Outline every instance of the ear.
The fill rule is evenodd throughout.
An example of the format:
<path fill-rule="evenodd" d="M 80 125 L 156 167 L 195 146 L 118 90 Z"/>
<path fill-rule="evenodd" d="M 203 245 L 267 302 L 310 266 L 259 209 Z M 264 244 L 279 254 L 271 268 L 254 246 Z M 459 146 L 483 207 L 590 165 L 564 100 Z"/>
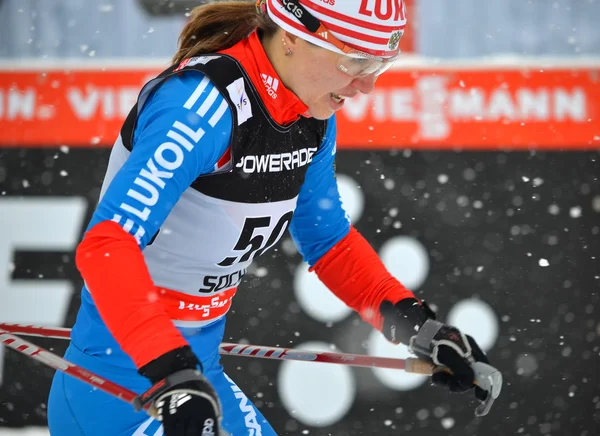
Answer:
<path fill-rule="evenodd" d="M 286 46 L 293 50 L 296 48 L 299 42 L 300 38 L 297 36 L 289 32 L 284 30 L 283 32 L 282 39 L 285 42 Z"/>

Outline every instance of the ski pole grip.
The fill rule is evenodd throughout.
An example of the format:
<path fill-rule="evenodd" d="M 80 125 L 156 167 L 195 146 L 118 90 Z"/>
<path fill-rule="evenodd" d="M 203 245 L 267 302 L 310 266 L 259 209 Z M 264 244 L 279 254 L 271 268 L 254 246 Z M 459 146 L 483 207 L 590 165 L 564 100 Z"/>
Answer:
<path fill-rule="evenodd" d="M 424 375 L 432 375 L 439 372 L 445 372 L 452 375 L 452 371 L 449 368 L 438 366 L 432 363 L 422 359 L 416 358 L 407 358 L 405 362 L 405 372 L 410 373 Z M 481 387 L 481 382 L 476 378 L 473 384 Z"/>
<path fill-rule="evenodd" d="M 408 373 L 418 374 L 425 375 L 431 375 L 438 370 L 439 370 L 437 366 L 432 363 L 425 360 L 420 359 L 416 358 L 406 358 L 405 371 Z"/>
<path fill-rule="evenodd" d="M 405 372 L 410 373 L 424 375 L 432 375 L 439 372 L 445 372 L 452 375 L 452 372 L 448 367 L 438 366 L 431 362 L 422 359 L 416 358 L 407 358 L 405 365 Z M 474 384 L 477 385 L 477 380 Z"/>
<path fill-rule="evenodd" d="M 154 405 L 151 405 L 147 410 L 147 414 L 152 417 L 156 419 L 158 419 L 159 415 L 158 416 L 158 411 Z"/>

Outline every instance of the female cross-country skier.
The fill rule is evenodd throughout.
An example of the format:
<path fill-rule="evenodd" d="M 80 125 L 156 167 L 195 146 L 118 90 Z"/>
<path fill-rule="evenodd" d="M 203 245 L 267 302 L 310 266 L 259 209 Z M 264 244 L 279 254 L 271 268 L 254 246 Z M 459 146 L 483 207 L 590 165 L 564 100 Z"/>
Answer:
<path fill-rule="evenodd" d="M 436 374 L 432 380 L 456 392 L 474 389 L 473 361 L 488 361 L 472 338 L 434 319 L 432 312 L 388 272 L 374 250 L 350 223 L 341 205 L 335 179 L 336 129 L 335 112 L 343 107 L 346 99 L 371 92 L 377 79 L 399 56 L 398 44 L 406 22 L 403 0 L 386 1 L 350 0 L 261 0 L 254 2 L 218 2 L 196 8 L 180 36 L 179 47 L 169 68 L 144 86 L 113 147 L 97 208 L 76 251 L 76 264 L 84 280 L 81 305 L 65 358 L 139 394 L 158 409 L 157 420 L 133 409 L 130 405 L 58 371 L 53 379 L 48 406 L 48 422 L 52 436 L 145 436 L 277 435 L 256 407 L 255 419 L 247 420 L 235 396 L 240 390 L 221 368 L 218 349 L 223 337 L 226 316 L 246 268 L 289 231 L 305 261 L 331 291 L 392 342 L 410 344 L 414 353 L 451 369 L 454 375 Z"/>

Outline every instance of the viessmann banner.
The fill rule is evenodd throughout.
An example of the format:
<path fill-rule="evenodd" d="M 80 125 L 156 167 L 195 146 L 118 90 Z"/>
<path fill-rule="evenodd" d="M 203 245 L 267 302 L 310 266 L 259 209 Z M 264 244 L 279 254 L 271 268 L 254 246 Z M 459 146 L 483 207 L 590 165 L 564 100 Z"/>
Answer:
<path fill-rule="evenodd" d="M 392 274 L 436 306 L 440 316 L 475 336 L 505 377 L 503 393 L 487 417 L 474 417 L 475 400 L 429 386 L 426 378 L 392 370 L 358 369 L 327 364 L 271 361 L 225 356 L 222 361 L 229 375 L 260 408 L 281 435 L 417 435 L 422 436 L 595 435 L 600 423 L 598 385 L 600 270 L 600 171 L 597 69 L 565 68 L 549 71 L 476 69 L 395 71 L 382 77 L 377 92 L 348 103 L 340 115 L 337 182 L 350 219 L 377 251 Z M 82 281 L 74 265 L 73 253 L 96 205 L 111 145 L 144 80 L 153 76 L 157 69 L 95 69 L 0 72 L 0 321 L 70 327 L 75 321 Z M 392 346 L 327 291 L 307 269 L 288 235 L 249 269 L 234 300 L 225 339 L 230 342 L 344 352 L 402 358 L 408 355 L 403 347 Z M 46 424 L 47 397 L 53 371 L 11 350 L 0 350 L 0 429 Z M 61 355 L 67 345 L 64 341 L 30 338 L 34 342 Z M 162 436 L 154 423 L 137 436 Z M 240 408 L 248 411 L 245 398 L 240 396 Z"/>
<path fill-rule="evenodd" d="M 374 92 L 368 95 L 360 95 L 347 102 L 339 117 L 339 142 L 341 147 L 362 148 L 380 148 L 395 147 L 399 144 L 413 148 L 495 148 L 501 145 L 517 149 L 541 148 L 598 148 L 600 141 L 597 125 L 600 121 L 600 67 L 555 67 L 531 66 L 462 68 L 448 67 L 434 69 L 417 67 L 393 70 L 380 77 Z M 63 145 L 95 147 L 112 144 L 124 118 L 134 103 L 142 85 L 162 70 L 160 65 L 149 67 L 74 68 L 66 70 L 60 67 L 32 69 L 24 68 L 0 71 L 0 145 L 49 146 Z"/>

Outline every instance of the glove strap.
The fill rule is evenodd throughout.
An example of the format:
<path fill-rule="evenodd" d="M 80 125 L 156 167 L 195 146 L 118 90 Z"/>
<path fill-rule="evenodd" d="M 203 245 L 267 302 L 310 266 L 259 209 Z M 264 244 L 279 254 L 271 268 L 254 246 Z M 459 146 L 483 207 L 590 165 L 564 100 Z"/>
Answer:
<path fill-rule="evenodd" d="M 410 353 L 417 355 L 422 355 L 431 356 L 432 352 L 432 345 L 435 336 L 444 325 L 443 323 L 429 318 L 420 328 L 417 335 L 410 337 L 408 349 Z"/>
<path fill-rule="evenodd" d="M 438 321 L 429 319 L 422 326 L 417 335 L 410 338 L 408 350 L 412 353 L 418 355 L 424 355 L 430 357 L 434 364 L 440 366 L 444 366 L 438 359 L 438 353 L 440 345 L 444 345 L 454 349 L 458 354 L 473 364 L 475 361 L 472 355 L 472 348 L 464 333 L 460 332 L 461 344 L 446 338 L 442 339 L 435 339 L 436 335 L 445 327 L 449 327 Z M 444 333 L 440 336 L 444 338 Z"/>
<path fill-rule="evenodd" d="M 203 370 L 201 363 L 188 344 L 172 350 L 162 355 L 138 369 L 139 374 L 149 379 L 153 386 L 168 376 L 182 370 L 189 369 L 198 369 Z"/>
<path fill-rule="evenodd" d="M 176 385 L 195 380 L 202 376 L 200 371 L 193 369 L 184 369 L 168 376 L 154 385 L 144 393 L 134 398 L 133 403 L 134 408 L 136 411 L 140 411 L 148 405 L 152 403 L 164 393 Z"/>

